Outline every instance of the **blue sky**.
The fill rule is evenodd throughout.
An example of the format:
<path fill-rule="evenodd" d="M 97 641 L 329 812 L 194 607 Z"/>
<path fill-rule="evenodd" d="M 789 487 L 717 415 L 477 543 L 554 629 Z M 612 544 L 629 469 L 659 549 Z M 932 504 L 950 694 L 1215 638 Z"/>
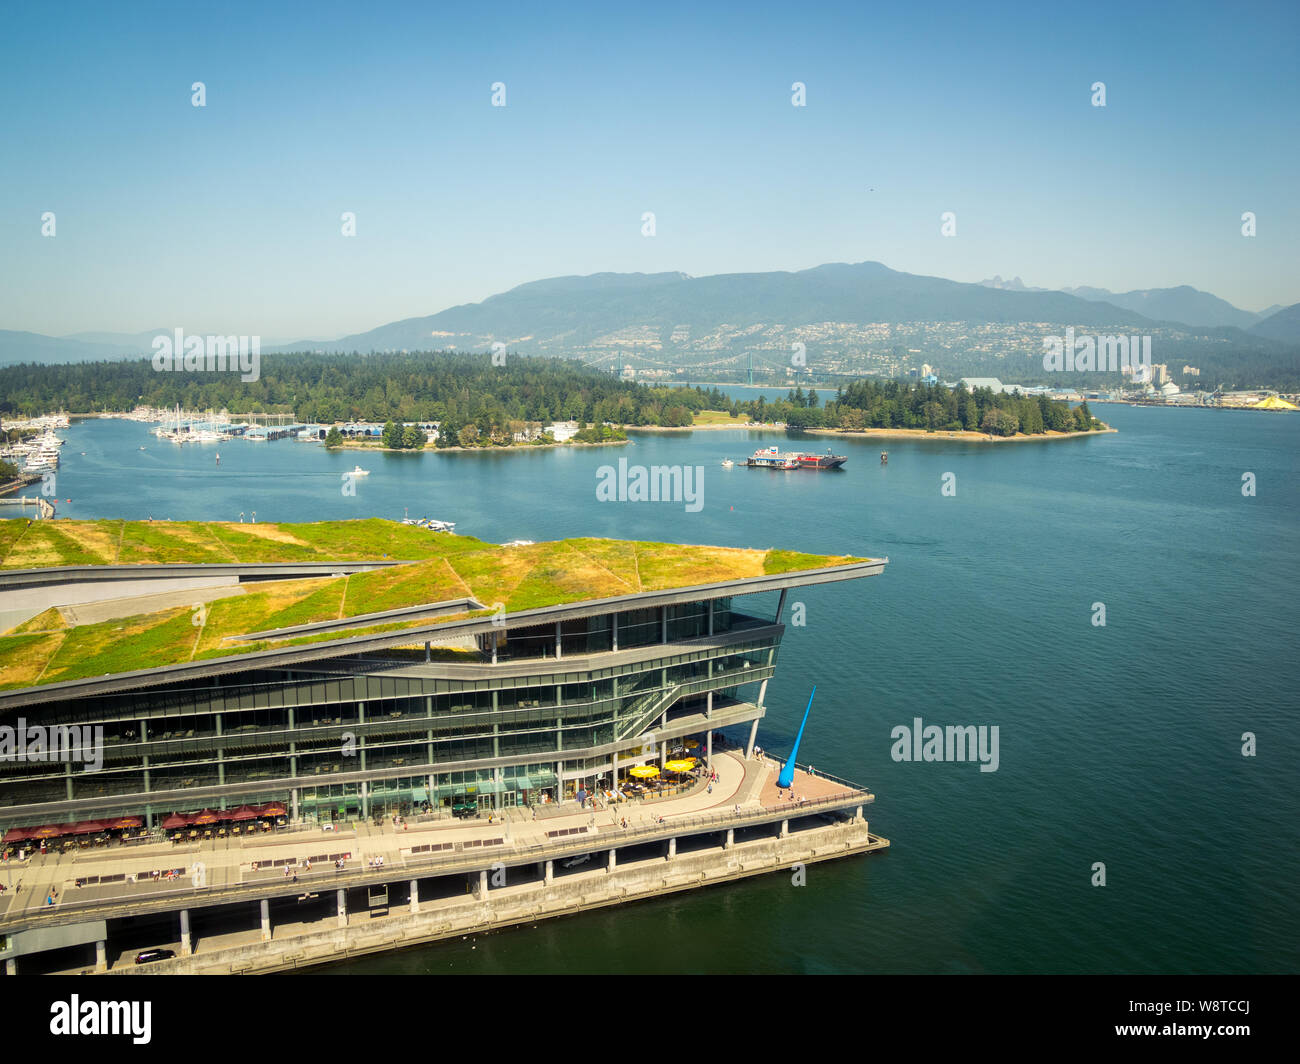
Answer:
<path fill-rule="evenodd" d="M 469 302 L 541 277 L 611 271 L 712 273 L 807 268 L 824 262 L 878 260 L 896 269 L 969 281 L 1020 274 L 1028 285 L 1130 288 L 1192 284 L 1248 309 L 1300 301 L 1300 212 L 1297 208 L 1300 6 L 1293 3 L 1217 6 L 888 4 L 614 5 L 168 5 L 94 3 L 9 8 L 0 58 L 0 327 L 61 335 L 92 329 L 135 331 L 175 326 L 284 339 L 329 338 Z M 1107 107 L 1090 106 L 1091 84 L 1106 82 Z M 807 107 L 791 107 L 792 82 L 807 84 Z M 342 211 L 356 212 L 357 236 L 340 235 Z M 1240 215 L 1256 212 L 1258 236 L 1242 237 Z M 957 214 L 957 236 L 940 236 L 942 212 Z M 206 83 L 207 107 L 191 107 L 192 82 Z M 41 237 L 43 211 L 56 212 L 57 236 Z M 491 107 L 492 83 L 505 82 L 507 107 Z M 641 236 L 642 212 L 656 213 L 656 236 Z"/>

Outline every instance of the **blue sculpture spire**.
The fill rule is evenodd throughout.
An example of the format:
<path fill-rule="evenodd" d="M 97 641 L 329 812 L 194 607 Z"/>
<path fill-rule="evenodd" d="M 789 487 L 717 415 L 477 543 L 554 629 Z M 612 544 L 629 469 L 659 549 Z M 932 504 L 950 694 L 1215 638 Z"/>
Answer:
<path fill-rule="evenodd" d="M 798 732 L 789 758 L 778 777 L 777 784 L 778 788 L 788 788 L 792 786 L 797 754 L 802 737 L 808 718 L 816 688 L 814 685 Z"/>

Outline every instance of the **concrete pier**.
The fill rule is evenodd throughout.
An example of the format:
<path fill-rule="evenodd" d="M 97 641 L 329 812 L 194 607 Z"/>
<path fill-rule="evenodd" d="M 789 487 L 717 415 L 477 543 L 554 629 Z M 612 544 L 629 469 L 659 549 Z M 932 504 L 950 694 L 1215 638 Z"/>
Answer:
<path fill-rule="evenodd" d="M 887 850 L 889 840 L 871 835 L 861 823 L 848 819 L 836 823 L 802 828 L 783 838 L 769 836 L 677 855 L 671 865 L 655 857 L 617 864 L 612 870 L 598 865 L 548 881 L 534 881 L 492 890 L 490 901 L 470 894 L 425 902 L 418 913 L 400 911 L 367 923 L 330 930 L 306 930 L 277 939 L 274 944 L 251 943 L 143 966 L 121 965 L 113 974 L 215 974 L 287 971 L 334 963 L 340 960 L 537 920 L 571 914 L 775 872 L 785 874 L 794 862 L 809 865 L 836 858 Z M 481 873 L 480 887 L 488 873 Z"/>
<path fill-rule="evenodd" d="M 244 951 L 240 970 L 265 970 L 261 954 L 285 955 L 287 968 L 310 963 L 297 949 L 325 934 L 333 944 L 315 963 L 329 963 L 359 936 L 364 948 L 384 929 L 412 920 L 411 933 L 431 941 L 439 937 L 425 926 L 436 914 L 453 915 L 468 906 L 493 927 L 759 873 L 770 866 L 753 857 L 781 849 L 793 861 L 824 860 L 818 837 L 853 839 L 852 845 L 831 845 L 829 856 L 883 849 L 888 843 L 872 835 L 861 813 L 874 797 L 864 788 L 800 772 L 788 796 L 775 786 L 775 763 L 723 753 L 714 759 L 720 778 L 711 795 L 702 787 L 658 802 L 626 803 L 592 812 L 561 808 L 540 817 L 514 812 L 505 823 L 432 819 L 400 826 L 354 824 L 322 834 L 298 828 L 270 838 L 145 846 L 117 851 L 27 857 L 27 869 L 48 869 L 0 915 L 0 929 L 11 937 L 7 962 L 65 945 L 85 945 L 84 959 L 64 969 L 70 973 L 131 968 L 132 951 L 148 945 L 177 950 L 178 958 L 142 966 L 158 973 L 200 958 L 189 971 L 210 971 L 210 957 L 237 948 Z M 165 916 L 174 930 L 134 943 L 99 920 Z M 349 921 L 347 893 L 350 889 L 400 899 L 406 887 L 407 904 L 368 906 L 365 921 Z M 49 880 L 64 885 L 58 907 L 39 905 Z M 185 872 L 176 880 L 150 876 L 143 870 L 165 864 Z M 207 881 L 193 886 L 189 872 L 202 862 Z M 127 878 L 106 885 L 105 872 L 118 872 Z M 104 960 L 95 946 L 104 941 Z"/>

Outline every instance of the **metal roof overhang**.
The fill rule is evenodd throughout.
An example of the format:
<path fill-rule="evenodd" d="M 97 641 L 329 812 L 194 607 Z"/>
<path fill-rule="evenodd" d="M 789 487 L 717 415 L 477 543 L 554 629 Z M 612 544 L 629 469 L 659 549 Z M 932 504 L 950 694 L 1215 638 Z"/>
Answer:
<path fill-rule="evenodd" d="M 669 606 L 695 601 L 855 579 L 879 574 L 887 563 L 887 559 L 872 559 L 814 570 L 804 570 L 536 608 L 508 614 L 504 624 L 494 624 L 491 617 L 470 618 L 408 628 L 398 632 L 356 636 L 307 645 L 259 651 L 227 657 L 48 684 L 0 693 L 0 709 L 40 704 L 58 700 L 90 697 L 180 681 L 213 677 L 264 668 L 284 668 L 325 658 L 354 655 L 424 641 L 427 636 L 468 635 L 590 617 L 625 609 Z M 198 571 L 218 567 L 190 566 Z"/>
<path fill-rule="evenodd" d="M 290 579 L 308 577 L 320 577 L 415 563 L 408 560 L 369 560 L 365 561 L 311 561 L 280 563 L 178 563 L 90 566 L 64 566 L 29 569 L 0 570 L 0 590 L 11 590 L 67 583 L 92 583 L 148 579 L 170 579 L 235 575 L 241 580 Z"/>

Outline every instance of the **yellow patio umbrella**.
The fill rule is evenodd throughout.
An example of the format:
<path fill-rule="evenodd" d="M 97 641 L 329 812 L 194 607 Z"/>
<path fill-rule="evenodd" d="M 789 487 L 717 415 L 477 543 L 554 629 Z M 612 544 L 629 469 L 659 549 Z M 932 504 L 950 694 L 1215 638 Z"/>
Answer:
<path fill-rule="evenodd" d="M 650 765 L 640 765 L 631 767 L 628 771 L 629 775 L 639 778 L 646 779 L 653 778 L 659 775 L 659 771 L 658 767 Z"/>
<path fill-rule="evenodd" d="M 692 758 L 667 761 L 664 767 L 670 771 L 679 773 L 688 771 L 694 768 L 696 761 Z"/>

